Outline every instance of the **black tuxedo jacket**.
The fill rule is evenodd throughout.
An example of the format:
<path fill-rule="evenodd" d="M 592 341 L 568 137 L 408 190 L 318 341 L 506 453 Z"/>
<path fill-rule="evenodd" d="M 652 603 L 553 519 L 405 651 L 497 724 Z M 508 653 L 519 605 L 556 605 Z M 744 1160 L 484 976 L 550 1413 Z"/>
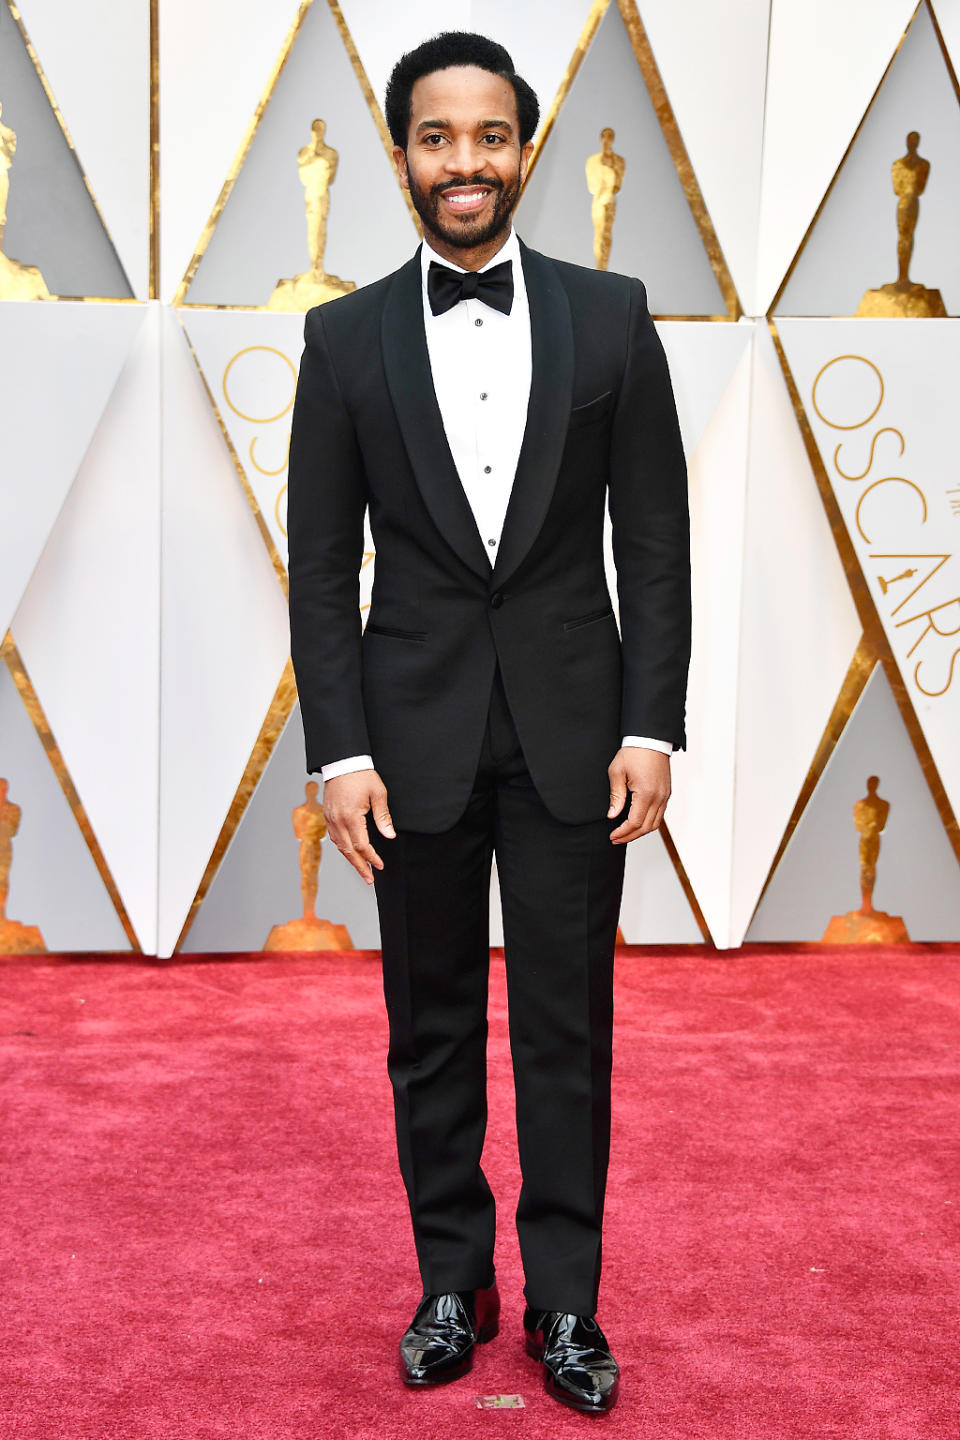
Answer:
<path fill-rule="evenodd" d="M 690 634 L 689 557 L 685 464 L 666 360 L 639 281 L 568 265 L 521 247 L 532 330 L 532 381 L 525 435 L 496 562 L 492 568 L 453 463 L 434 392 L 424 330 L 419 253 L 390 277 L 308 312 L 291 441 L 288 510 L 291 640 L 310 770 L 359 753 L 373 754 L 397 827 L 436 833 L 457 822 L 474 782 L 497 663 L 532 778 L 544 803 L 559 821 L 577 823 L 604 817 L 608 806 L 607 766 L 627 733 L 684 743 L 684 705 Z M 372 603 L 362 636 L 357 587 L 367 506 L 376 550 Z M 603 559 L 604 504 L 611 513 L 622 639 L 612 612 Z"/>

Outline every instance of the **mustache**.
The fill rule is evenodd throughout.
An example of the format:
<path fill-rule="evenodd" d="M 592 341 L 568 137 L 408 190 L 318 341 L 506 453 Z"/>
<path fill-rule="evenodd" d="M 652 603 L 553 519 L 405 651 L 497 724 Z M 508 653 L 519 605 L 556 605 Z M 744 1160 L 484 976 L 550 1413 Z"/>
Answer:
<path fill-rule="evenodd" d="M 432 196 L 440 196 L 461 189 L 473 189 L 480 186 L 494 191 L 503 192 L 504 184 L 502 180 L 481 175 L 477 175 L 469 179 L 441 183 L 432 187 L 430 192 Z"/>

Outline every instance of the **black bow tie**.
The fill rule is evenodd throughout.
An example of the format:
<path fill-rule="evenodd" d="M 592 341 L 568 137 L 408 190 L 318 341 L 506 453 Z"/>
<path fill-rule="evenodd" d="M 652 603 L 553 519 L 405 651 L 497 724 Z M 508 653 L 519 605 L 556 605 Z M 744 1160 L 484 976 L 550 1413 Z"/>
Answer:
<path fill-rule="evenodd" d="M 512 273 L 512 259 L 481 272 L 468 271 L 462 274 L 434 261 L 430 262 L 428 273 L 428 296 L 433 315 L 439 315 L 449 310 L 462 300 L 477 299 L 504 314 L 510 314 L 514 295 L 514 285 Z"/>

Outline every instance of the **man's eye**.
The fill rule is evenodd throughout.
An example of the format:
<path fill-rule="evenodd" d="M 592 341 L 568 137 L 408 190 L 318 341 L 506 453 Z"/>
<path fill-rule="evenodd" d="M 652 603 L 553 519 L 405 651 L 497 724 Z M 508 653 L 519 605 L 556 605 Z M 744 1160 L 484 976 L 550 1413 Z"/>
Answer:
<path fill-rule="evenodd" d="M 504 137 L 498 133 L 494 132 L 491 132 L 483 136 L 483 141 L 491 141 L 496 144 L 500 144 L 504 142 Z"/>
<path fill-rule="evenodd" d="M 435 148 L 443 142 L 444 137 L 439 134 L 427 134 L 424 138 L 426 144 Z"/>

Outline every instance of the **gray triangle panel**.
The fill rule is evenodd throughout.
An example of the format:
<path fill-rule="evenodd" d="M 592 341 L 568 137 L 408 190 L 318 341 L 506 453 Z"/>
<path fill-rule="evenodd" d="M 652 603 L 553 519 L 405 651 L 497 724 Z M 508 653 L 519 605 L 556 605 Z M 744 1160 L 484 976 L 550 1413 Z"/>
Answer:
<path fill-rule="evenodd" d="M 618 9 L 613 2 L 604 17 L 545 144 L 517 213 L 517 229 L 529 245 L 561 259 L 590 268 L 594 267 L 591 197 L 584 174 L 587 158 L 600 150 L 600 131 L 607 126 L 615 131 L 613 150 L 627 161 L 622 186 L 618 194 L 609 269 L 640 277 L 647 287 L 650 310 L 662 314 L 726 314 L 726 307 Z"/>
<path fill-rule="evenodd" d="M 292 826 L 292 810 L 303 801 L 308 776 L 304 769 L 304 741 L 299 708 L 297 704 L 268 762 L 182 948 L 186 953 L 245 952 L 261 950 L 272 929 L 302 915 L 298 845 Z M 322 841 L 316 914 L 334 924 L 345 924 L 356 948 L 379 948 L 379 929 L 373 892 L 341 857 L 329 839 Z"/>
<path fill-rule="evenodd" d="M 324 267 L 328 274 L 363 285 L 398 267 L 416 248 L 417 236 L 365 100 L 327 4 L 320 0 L 308 11 L 185 299 L 191 304 L 266 305 L 279 279 L 291 278 L 310 270 L 304 191 L 298 169 L 298 151 L 312 141 L 311 125 L 316 118 L 326 121 L 325 143 L 338 153 L 337 171 L 328 191 L 330 201 Z"/>
<path fill-rule="evenodd" d="M 911 941 L 951 941 L 960 936 L 960 876 L 955 858 L 915 752 L 882 667 L 876 667 L 821 778 L 761 902 L 745 938 L 749 941 L 820 941 L 831 918 L 860 908 L 859 836 L 853 821 L 853 805 L 866 794 L 868 776 L 879 777 L 878 794 L 891 805 L 881 840 L 873 902 L 875 910 L 903 918 Z"/>
<path fill-rule="evenodd" d="M 8 781 L 8 802 L 20 808 L 19 826 L 13 836 L 7 919 L 38 928 L 48 951 L 128 951 L 131 947 L 92 857 L 36 731 L 24 707 L 6 665 L 0 663 L 0 777 Z"/>
<path fill-rule="evenodd" d="M 854 315 L 866 291 L 897 281 L 897 199 L 892 186 L 891 165 L 905 154 L 908 131 L 920 133 L 919 156 L 930 161 L 930 171 L 919 204 L 909 279 L 931 289 L 939 289 L 948 315 L 960 311 L 960 106 L 928 12 L 921 6 L 823 207 L 775 312 L 784 316 Z"/>
<path fill-rule="evenodd" d="M 16 152 L 10 169 L 6 227 L 2 249 L 7 257 L 40 269 L 51 295 L 132 298 L 132 290 L 86 185 L 80 166 L 64 135 L 6 3 L 0 5 L 0 121 L 16 134 Z M 147 139 L 144 135 L 144 165 L 147 161 Z M 108 37 L 102 36 L 99 43 L 108 43 Z"/>

